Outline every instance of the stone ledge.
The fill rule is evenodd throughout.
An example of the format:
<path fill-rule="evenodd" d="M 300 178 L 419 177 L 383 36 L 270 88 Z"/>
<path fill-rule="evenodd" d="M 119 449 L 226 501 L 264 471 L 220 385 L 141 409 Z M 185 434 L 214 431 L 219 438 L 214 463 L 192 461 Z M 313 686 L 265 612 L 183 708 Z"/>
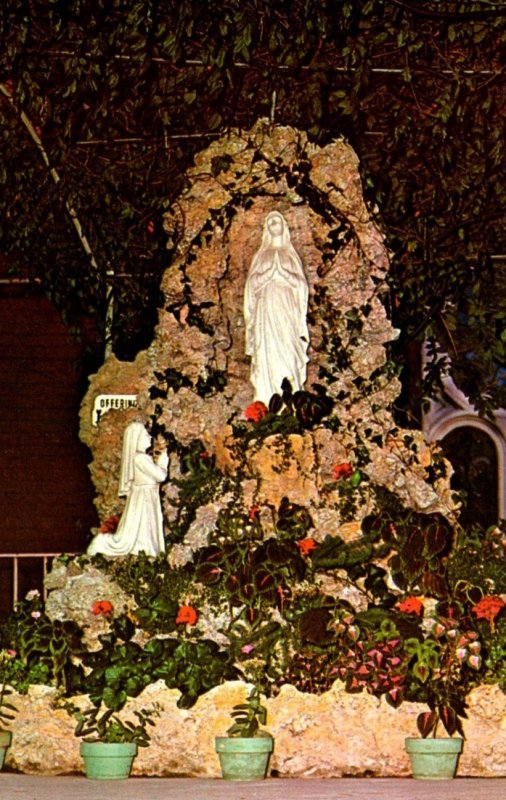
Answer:
<path fill-rule="evenodd" d="M 382 701 L 367 694 L 348 695 L 337 682 L 329 692 L 319 695 L 301 694 L 293 686 L 284 686 L 277 697 L 267 700 L 268 728 L 275 738 L 275 748 L 270 766 L 274 775 L 293 778 L 368 777 L 400 777 L 410 775 L 410 767 L 404 749 L 404 737 L 416 735 L 416 716 L 424 707 L 406 703 L 395 710 Z M 186 710 L 177 709 L 178 690 L 168 690 L 161 681 L 146 688 L 142 695 L 129 704 L 126 711 L 158 702 L 164 707 L 153 731 L 151 747 L 140 750 L 132 774 L 142 776 L 215 778 L 220 775 L 218 759 L 214 751 L 214 736 L 223 734 L 230 723 L 230 708 L 245 697 L 244 683 L 232 682 L 217 687 L 201 697 L 193 708 Z M 73 734 L 74 723 L 64 710 L 52 707 L 58 693 L 50 687 L 32 686 L 27 696 L 17 696 L 14 701 L 20 710 L 13 727 L 13 743 L 7 755 L 6 766 L 26 774 L 55 775 L 83 772 L 78 741 Z M 465 724 L 466 741 L 459 765 L 459 776 L 496 777 L 506 776 L 506 696 L 495 686 L 481 686 L 469 695 L 469 718 Z"/>

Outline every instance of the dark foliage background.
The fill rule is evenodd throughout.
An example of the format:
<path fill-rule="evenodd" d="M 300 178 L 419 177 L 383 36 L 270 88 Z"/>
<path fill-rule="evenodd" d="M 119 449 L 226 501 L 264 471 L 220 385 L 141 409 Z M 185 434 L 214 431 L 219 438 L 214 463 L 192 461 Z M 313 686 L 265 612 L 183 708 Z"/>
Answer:
<path fill-rule="evenodd" d="M 359 155 L 366 194 L 383 227 L 392 255 L 390 314 L 402 332 L 392 356 L 413 375 L 413 343 L 437 340 L 452 358 L 455 379 L 484 412 L 506 403 L 504 380 L 506 293 L 504 106 L 506 9 L 502 1 L 324 0 L 3 0 L 0 9 L 0 248 L 16 269 L 42 281 L 49 296 L 81 334 L 85 330 L 94 359 L 101 359 L 106 338 L 119 358 L 130 359 L 149 343 L 156 317 L 160 276 L 171 260 L 160 217 L 183 187 L 184 173 L 195 153 L 231 127 L 250 128 L 260 115 L 304 129 L 320 144 L 343 133 Z M 422 391 L 429 394 L 439 382 L 441 362 L 437 360 Z M 412 382 L 403 404 L 414 413 L 416 389 Z"/>

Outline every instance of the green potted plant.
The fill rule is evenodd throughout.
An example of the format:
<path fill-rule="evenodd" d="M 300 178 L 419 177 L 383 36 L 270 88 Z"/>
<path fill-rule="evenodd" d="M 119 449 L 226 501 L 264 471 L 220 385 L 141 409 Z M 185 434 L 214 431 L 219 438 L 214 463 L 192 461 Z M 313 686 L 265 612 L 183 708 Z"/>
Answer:
<path fill-rule="evenodd" d="M 419 682 L 422 694 L 428 706 L 428 710 L 418 715 L 416 724 L 422 738 L 408 737 L 405 742 L 406 749 L 411 761 L 413 777 L 423 779 L 450 779 L 454 777 L 463 745 L 464 735 L 462 720 L 466 718 L 466 696 L 474 684 L 472 672 L 481 669 L 481 646 L 477 631 L 459 628 L 454 605 L 451 618 L 439 617 L 435 622 L 429 636 L 425 640 L 408 639 L 405 646 L 412 659 L 411 668 L 411 680 Z M 437 736 L 442 729 L 448 736 Z"/>
<path fill-rule="evenodd" d="M 462 724 L 458 716 L 465 716 L 465 711 L 458 712 L 450 706 L 442 705 L 434 705 L 430 703 L 429 710 L 417 716 L 417 727 L 422 737 L 406 737 L 405 745 L 411 764 L 413 777 L 419 779 L 452 779 L 455 775 L 457 768 L 459 756 L 462 750 L 464 736 Z M 436 737 L 439 722 L 449 736 Z M 452 736 L 457 732 L 461 735 L 457 737 Z"/>
<path fill-rule="evenodd" d="M 133 711 L 137 721 L 121 720 L 110 707 L 103 710 L 99 707 L 93 706 L 83 710 L 70 704 L 65 707 L 77 720 L 75 735 L 83 738 L 80 747 L 80 752 L 84 762 L 86 775 L 89 779 L 124 779 L 129 776 L 133 762 L 139 747 L 147 747 L 151 741 L 148 727 L 155 724 L 152 718 L 159 715 L 159 707 L 156 703 L 150 708 Z"/>
<path fill-rule="evenodd" d="M 229 780 L 261 780 L 265 778 L 271 753 L 273 749 L 273 739 L 270 733 L 259 727 L 266 724 L 267 713 L 266 708 L 262 705 L 259 691 L 257 687 L 253 687 L 245 703 L 236 704 L 231 714 L 234 720 L 233 724 L 227 729 L 227 736 L 218 736 L 215 740 L 215 747 L 219 757 L 223 778 Z"/>
<path fill-rule="evenodd" d="M 7 726 L 11 723 L 15 716 L 17 709 L 7 698 L 12 694 L 12 690 L 8 684 L 11 676 L 11 669 L 13 660 L 17 654 L 14 650 L 6 649 L 0 650 L 0 725 L 6 724 Z M 2 769 L 4 762 L 6 753 L 12 741 L 12 732 L 6 728 L 0 727 L 0 769 Z"/>

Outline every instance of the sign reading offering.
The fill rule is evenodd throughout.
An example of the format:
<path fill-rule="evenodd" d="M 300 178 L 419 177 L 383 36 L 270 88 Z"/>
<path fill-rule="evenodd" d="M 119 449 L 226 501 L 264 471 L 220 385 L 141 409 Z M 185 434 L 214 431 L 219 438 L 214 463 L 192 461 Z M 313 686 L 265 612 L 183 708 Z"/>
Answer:
<path fill-rule="evenodd" d="M 95 397 L 92 415 L 92 424 L 97 427 L 102 416 L 112 409 L 125 409 L 137 406 L 137 395 L 129 394 L 101 394 Z"/>

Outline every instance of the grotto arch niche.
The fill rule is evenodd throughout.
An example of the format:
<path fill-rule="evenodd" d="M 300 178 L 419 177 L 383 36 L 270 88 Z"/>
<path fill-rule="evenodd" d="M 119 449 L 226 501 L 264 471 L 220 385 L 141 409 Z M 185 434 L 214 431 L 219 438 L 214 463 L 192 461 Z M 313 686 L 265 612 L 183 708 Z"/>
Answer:
<path fill-rule="evenodd" d="M 439 356 L 447 359 L 448 366 L 442 379 L 442 388 L 440 394 L 432 399 L 423 417 L 422 429 L 428 441 L 439 442 L 445 455 L 452 465 L 455 472 L 451 482 L 454 489 L 462 489 L 469 494 L 468 508 L 463 508 L 460 514 L 460 522 L 464 525 L 479 523 L 486 527 L 506 518 L 506 409 L 496 409 L 491 419 L 482 418 L 466 396 L 456 385 L 451 377 L 448 357 L 440 351 Z M 424 360 L 428 359 L 425 352 Z"/>
<path fill-rule="evenodd" d="M 453 489 L 466 492 L 466 501 L 459 517 L 461 524 L 466 527 L 479 524 L 486 528 L 505 518 L 506 511 L 505 506 L 504 478 L 506 461 L 506 442 L 500 431 L 494 424 L 469 414 L 453 415 L 440 422 L 439 426 L 432 431 L 433 435 L 440 443 L 443 453 L 453 466 L 454 472 L 451 483 Z"/>
<path fill-rule="evenodd" d="M 397 334 L 386 314 L 382 299 L 386 293 L 387 253 L 381 231 L 364 203 L 358 160 L 352 148 L 340 138 L 321 148 L 311 143 L 303 132 L 261 121 L 249 132 L 233 131 L 198 154 L 187 176 L 187 188 L 163 219 L 172 258 L 160 284 L 164 299 L 152 344 L 131 363 L 121 363 L 112 355 L 92 379 L 81 412 L 81 436 L 93 452 L 92 475 L 97 491 L 96 503 L 101 520 L 121 512 L 116 493 L 121 438 L 127 423 L 138 419 L 165 436 L 170 448 L 169 478 L 162 490 L 167 548 L 176 563 L 191 558 L 216 523 L 218 513 L 231 502 L 229 490 L 193 502 L 181 527 L 181 482 L 194 454 L 204 454 L 220 474 L 239 483 L 233 496 L 244 512 L 257 506 L 266 535 L 271 535 L 282 500 L 305 507 L 316 539 L 335 534 L 346 539 L 360 539 L 362 519 L 374 509 L 376 488 L 392 490 L 403 504 L 420 512 L 453 516 L 454 510 L 445 468 L 430 471 L 439 449 L 426 443 L 421 433 L 399 429 L 393 422 L 392 407 L 400 386 L 385 349 Z M 250 264 L 260 244 L 264 219 L 275 210 L 286 220 L 294 247 L 304 267 L 308 288 L 308 365 L 301 410 L 298 399 L 286 394 L 263 426 L 243 417 L 254 399 L 249 357 L 245 350 L 244 289 Z M 92 425 L 95 397 L 113 393 L 137 398 L 137 406 L 109 412 Z M 342 503 L 335 476 L 340 464 L 360 473 L 360 486 L 350 502 Z"/>

